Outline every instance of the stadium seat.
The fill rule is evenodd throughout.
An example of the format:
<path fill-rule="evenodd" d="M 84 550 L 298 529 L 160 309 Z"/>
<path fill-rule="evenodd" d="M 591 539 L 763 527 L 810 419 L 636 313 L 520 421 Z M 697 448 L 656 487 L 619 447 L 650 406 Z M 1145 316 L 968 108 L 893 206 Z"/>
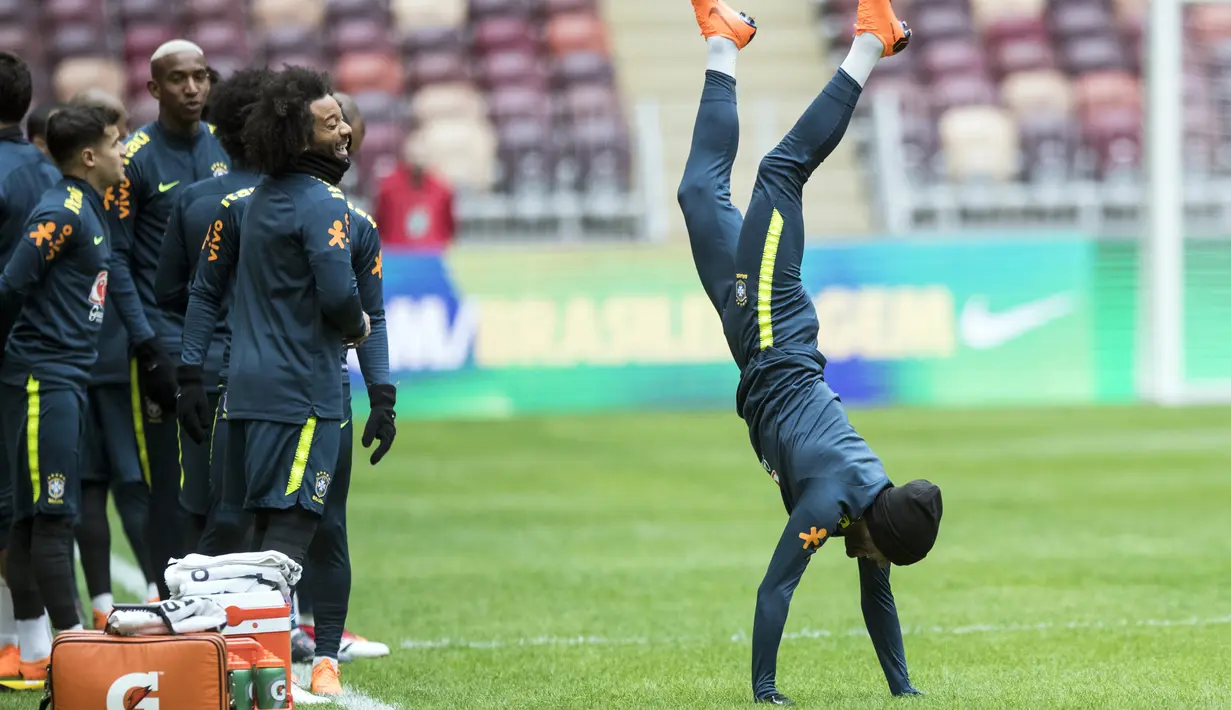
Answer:
<path fill-rule="evenodd" d="M 534 120 L 521 120 L 504 123 L 498 128 L 500 172 L 499 187 L 503 192 L 546 192 L 553 186 L 558 152 L 552 143 L 550 128 Z"/>
<path fill-rule="evenodd" d="M 0 24 L 0 46 L 22 58 L 29 63 L 37 57 L 41 59 L 42 49 L 38 40 L 38 33 L 25 26 L 14 24 Z"/>
<path fill-rule="evenodd" d="M 618 121 L 601 119 L 575 123 L 572 127 L 573 147 L 580 167 L 578 188 L 591 192 L 626 189 L 629 183 L 631 169 L 629 140 L 624 126 Z"/>
<path fill-rule="evenodd" d="M 548 83 L 548 76 L 546 70 L 537 54 L 521 51 L 512 50 L 499 52 L 483 57 L 480 62 L 481 76 L 484 83 L 491 89 L 506 85 L 514 84 L 546 90 Z"/>
<path fill-rule="evenodd" d="M 1001 87 L 1001 94 L 1006 104 L 1018 118 L 1031 114 L 1047 114 L 1067 116 L 1072 112 L 1074 103 L 1072 88 L 1066 76 L 1055 70 L 1035 70 L 1014 73 L 1006 77 Z"/>
<path fill-rule="evenodd" d="M 1084 117 L 1111 108 L 1125 108 L 1140 112 L 1143 98 L 1140 82 L 1135 75 L 1123 71 L 1103 71 L 1090 73 L 1077 78 L 1075 89 L 1075 95 L 1078 112 Z"/>
<path fill-rule="evenodd" d="M 966 74 L 987 75 L 986 56 L 981 46 L 974 39 L 955 38 L 927 43 L 923 48 L 922 57 L 922 65 L 926 73 L 934 79 Z"/>
<path fill-rule="evenodd" d="M 960 6 L 946 5 L 921 5 L 909 21 L 912 28 L 919 38 L 925 38 L 925 43 L 952 38 L 973 38 L 974 32 L 973 24 L 968 12 Z"/>
<path fill-rule="evenodd" d="M 550 15 L 572 12 L 584 11 L 593 12 L 597 11 L 596 0 L 540 0 L 540 7 L 545 14 Z"/>
<path fill-rule="evenodd" d="M 551 124 L 551 107 L 547 95 L 543 90 L 531 87 L 513 85 L 499 87 L 488 94 L 488 104 L 492 120 L 498 125 L 512 120 L 533 119 L 546 124 Z"/>
<path fill-rule="evenodd" d="M 1187 19 L 1186 25 L 1187 31 L 1195 32 L 1197 43 L 1204 45 L 1211 45 L 1231 37 L 1231 7 L 1220 3 L 1197 3 L 1188 8 L 1190 14 Z"/>
<path fill-rule="evenodd" d="M 1005 110 L 995 106 L 958 106 L 944 113 L 940 118 L 939 131 L 944 152 L 947 175 L 949 179 L 960 182 L 975 181 L 1006 182 L 1015 176 L 1018 163 L 1019 137 L 1016 124 Z"/>
<path fill-rule="evenodd" d="M 324 14 L 324 0 L 252 0 L 252 16 L 258 26 L 267 31 L 277 28 L 296 27 L 319 27 L 323 24 Z"/>
<path fill-rule="evenodd" d="M 932 103 L 936 112 L 942 112 L 953 107 L 971 105 L 994 104 L 998 102 L 998 92 L 989 80 L 984 77 L 972 74 L 942 77 L 932 85 L 931 94 Z"/>
<path fill-rule="evenodd" d="M 546 30 L 546 42 L 553 53 L 558 56 L 571 52 L 588 50 L 607 54 L 608 50 L 605 29 L 601 21 L 593 13 L 569 13 L 553 16 L 548 22 Z"/>
<path fill-rule="evenodd" d="M 1050 41 L 1050 35 L 1043 17 L 1039 15 L 1030 17 L 1016 16 L 998 16 L 988 22 L 981 32 L 981 36 L 988 47 L 993 48 L 999 44 L 1014 40 L 1030 38 L 1042 41 Z"/>
<path fill-rule="evenodd" d="M 414 56 L 407 61 L 407 76 L 413 87 L 420 88 L 437 83 L 463 81 L 469 79 L 468 63 L 460 54 L 453 52 L 431 52 Z"/>
<path fill-rule="evenodd" d="M 124 50 L 125 59 L 129 61 L 141 60 L 148 61 L 156 49 L 164 43 L 176 38 L 177 34 L 171 27 L 161 24 L 138 23 L 129 25 L 125 31 Z"/>
<path fill-rule="evenodd" d="M 337 55 L 349 52 L 375 52 L 395 54 L 398 49 L 391 35 L 387 23 L 370 18 L 341 19 L 331 24 L 329 31 L 329 41 L 332 52 Z"/>
<path fill-rule="evenodd" d="M 1054 34 L 1057 38 L 1064 39 L 1081 36 L 1103 35 L 1116 26 L 1111 12 L 1105 3 L 1099 0 L 1066 0 L 1066 2 L 1053 5 L 1050 10 L 1050 23 Z"/>
<path fill-rule="evenodd" d="M 219 73 L 223 79 L 227 79 L 237 71 L 252 66 L 251 60 L 224 53 L 217 53 L 209 55 L 208 60 L 209 66 Z"/>
<path fill-rule="evenodd" d="M 110 44 L 104 31 L 99 27 L 88 24 L 59 25 L 50 32 L 50 40 L 47 49 L 52 58 L 61 58 L 92 55 L 97 56 L 108 56 L 110 52 Z"/>
<path fill-rule="evenodd" d="M 42 0 L 38 5 L 45 27 L 52 28 L 68 24 L 90 24 L 101 28 L 106 22 L 102 0 Z"/>
<path fill-rule="evenodd" d="M 487 114 L 487 105 L 482 96 L 474 87 L 467 83 L 438 84 L 424 88 L 414 94 L 411 113 L 415 121 L 424 123 L 439 119 L 451 118 L 468 119 L 479 119 Z"/>
<path fill-rule="evenodd" d="M 126 22 L 146 21 L 151 22 L 160 22 L 172 25 L 176 23 L 179 19 L 174 7 L 168 7 L 164 0 L 118 0 L 120 13 Z"/>
<path fill-rule="evenodd" d="M 1140 111 L 1124 107 L 1107 107 L 1088 115 L 1083 123 L 1083 133 L 1086 141 L 1093 149 L 1096 159 L 1097 177 L 1104 179 L 1113 179 L 1124 176 L 1134 176 L 1140 168 L 1142 155 L 1142 117 Z"/>
<path fill-rule="evenodd" d="M 5 28 L 25 22 L 32 17 L 29 11 L 31 6 L 24 0 L 0 0 L 0 28 Z M 8 45 L 0 45 L 7 47 Z"/>
<path fill-rule="evenodd" d="M 205 53 L 206 58 L 211 58 L 218 54 L 225 54 L 247 60 L 251 55 L 247 34 L 244 27 L 231 20 L 213 20 L 195 24 L 188 34 L 188 38 L 198 44 Z"/>
<path fill-rule="evenodd" d="M 519 17 L 496 16 L 479 22 L 473 27 L 473 46 L 477 52 L 486 53 L 503 50 L 535 51 L 537 47 L 537 37 L 534 29 L 527 20 Z"/>
<path fill-rule="evenodd" d="M 1041 112 L 1018 116 L 1018 127 L 1021 138 L 1025 177 L 1031 182 L 1061 182 L 1073 177 L 1073 157 L 1078 153 L 1078 141 L 1074 125 L 1070 118 L 1064 115 L 1051 112 Z"/>
<path fill-rule="evenodd" d="M 598 118 L 604 118 L 618 116 L 619 112 L 619 101 L 612 88 L 604 84 L 590 84 L 571 87 L 564 95 L 564 103 L 567 111 L 566 115 L 570 122 L 578 122 Z"/>
<path fill-rule="evenodd" d="M 1047 0 L 971 0 L 971 7 L 976 26 L 980 30 L 1004 18 L 1033 18 L 1042 17 L 1046 8 Z"/>
<path fill-rule="evenodd" d="M 66 101 L 83 89 L 93 87 L 102 89 L 118 96 L 124 95 L 125 77 L 123 69 L 113 60 L 93 57 L 73 57 L 62 61 L 55 67 L 52 82 L 54 92 L 57 100 Z M 145 69 L 148 77 L 148 63 Z"/>
<path fill-rule="evenodd" d="M 490 17 L 499 16 L 519 16 L 526 17 L 532 14 L 535 8 L 535 0 L 469 0 L 469 16 L 474 20 L 479 20 Z"/>
<path fill-rule="evenodd" d="M 246 26 L 248 3 L 243 0 L 189 0 L 185 4 L 187 13 L 193 22 L 199 22 L 207 20 L 229 20 L 242 23 Z"/>
<path fill-rule="evenodd" d="M 397 27 L 401 31 L 431 27 L 461 28 L 464 24 L 466 17 L 466 6 L 464 0 L 391 0 L 390 5 Z"/>
<path fill-rule="evenodd" d="M 387 24 L 388 16 L 388 8 L 387 3 L 380 0 L 326 0 L 325 5 L 326 20 L 330 22 L 334 22 L 351 19 L 362 19 L 378 21 Z"/>
<path fill-rule="evenodd" d="M 1031 37 L 1024 37 L 1008 40 L 991 46 L 993 68 L 998 76 L 1003 76 L 1017 72 L 1048 69 L 1053 69 L 1058 65 L 1050 42 Z"/>
<path fill-rule="evenodd" d="M 491 190 L 496 178 L 496 138 L 491 126 L 484 121 L 440 120 L 424 125 L 419 133 L 428 165 L 440 171 L 447 180 L 459 189 L 481 191 Z"/>
<path fill-rule="evenodd" d="M 267 59 L 268 66 L 272 69 L 279 70 L 286 66 L 300 66 L 320 72 L 326 72 L 332 68 L 329 62 L 318 53 L 308 51 L 298 52 L 292 51 L 284 53 L 269 55 Z M 303 48 L 309 51 L 310 48 Z"/>
<path fill-rule="evenodd" d="M 365 90 L 354 93 L 352 97 L 365 121 L 369 123 L 386 123 L 402 125 L 404 121 L 399 94 L 377 90 Z"/>
<path fill-rule="evenodd" d="M 1084 36 L 1074 37 L 1063 44 L 1062 53 L 1062 64 L 1066 71 L 1074 75 L 1103 70 L 1128 70 L 1130 65 L 1126 51 L 1118 37 L 1106 35 L 1088 37 Z"/>
<path fill-rule="evenodd" d="M 336 85 L 339 90 L 349 93 L 357 93 L 365 91 L 381 91 L 393 94 L 400 94 L 404 87 L 405 79 L 402 67 L 395 54 L 378 52 L 352 52 L 338 58 L 334 75 Z"/>
<path fill-rule="evenodd" d="M 266 29 L 260 37 L 262 51 L 267 57 L 292 53 L 318 54 L 324 45 L 322 34 L 318 29 L 301 25 L 286 25 Z"/>
<path fill-rule="evenodd" d="M 401 32 L 399 39 L 402 53 L 407 56 L 419 53 L 437 51 L 462 52 L 464 48 L 464 44 L 460 29 L 453 27 L 423 27 Z"/>
<path fill-rule="evenodd" d="M 613 67 L 609 58 L 604 54 L 592 51 L 574 51 L 557 58 L 554 73 L 555 83 L 559 86 L 566 86 L 579 83 L 593 83 L 602 82 L 610 84 L 614 81 Z"/>

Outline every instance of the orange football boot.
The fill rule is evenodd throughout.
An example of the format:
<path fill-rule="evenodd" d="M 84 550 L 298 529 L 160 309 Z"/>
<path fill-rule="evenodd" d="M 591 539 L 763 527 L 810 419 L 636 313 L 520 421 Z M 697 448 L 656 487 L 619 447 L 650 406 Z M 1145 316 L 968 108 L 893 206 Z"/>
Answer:
<path fill-rule="evenodd" d="M 695 15 L 703 37 L 708 38 L 716 36 L 729 39 L 735 43 L 738 49 L 742 49 L 749 44 L 756 35 L 757 27 L 754 19 L 741 12 L 735 11 L 722 0 L 692 0 Z"/>
<path fill-rule="evenodd" d="M 317 695 L 328 696 L 336 696 L 344 693 L 340 680 L 340 670 L 337 661 L 331 659 L 323 658 L 315 662 L 313 667 L 310 685 L 310 692 Z"/>
<path fill-rule="evenodd" d="M 880 39 L 884 46 L 883 57 L 888 57 L 903 51 L 907 46 L 912 34 L 906 23 L 898 19 L 892 7 L 891 0 L 859 0 L 855 36 L 869 32 Z"/>
<path fill-rule="evenodd" d="M 0 678 L 14 678 L 20 676 L 20 658 L 18 647 L 13 644 L 9 644 L 0 649 Z"/>
<path fill-rule="evenodd" d="M 49 658 L 44 658 L 34 662 L 20 661 L 20 675 L 23 680 L 32 681 L 46 680 L 48 676 Z"/>
<path fill-rule="evenodd" d="M 109 616 L 109 612 L 104 612 L 97 609 L 92 609 L 93 625 L 93 629 L 98 630 L 105 630 Z"/>

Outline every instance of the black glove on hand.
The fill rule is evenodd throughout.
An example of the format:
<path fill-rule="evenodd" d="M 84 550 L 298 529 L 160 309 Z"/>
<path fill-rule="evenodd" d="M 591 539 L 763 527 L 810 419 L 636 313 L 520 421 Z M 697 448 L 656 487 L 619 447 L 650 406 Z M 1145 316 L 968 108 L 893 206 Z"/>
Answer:
<path fill-rule="evenodd" d="M 179 387 L 179 395 L 177 401 L 177 413 L 181 428 L 196 444 L 203 444 L 207 440 L 211 425 L 208 398 L 203 383 L 203 371 L 200 366 L 188 365 L 181 365 L 177 368 L 176 377 Z"/>
<path fill-rule="evenodd" d="M 377 464 L 390 449 L 396 435 L 395 416 L 396 388 L 392 385 L 372 385 L 368 389 L 371 410 L 362 438 L 363 448 L 369 448 L 375 440 L 379 440 L 380 444 L 371 455 L 370 461 L 372 465 Z"/>
<path fill-rule="evenodd" d="M 175 367 L 157 339 L 150 339 L 136 345 L 135 352 L 139 367 L 139 376 L 146 396 L 166 411 L 172 411 L 176 406 L 176 390 Z"/>

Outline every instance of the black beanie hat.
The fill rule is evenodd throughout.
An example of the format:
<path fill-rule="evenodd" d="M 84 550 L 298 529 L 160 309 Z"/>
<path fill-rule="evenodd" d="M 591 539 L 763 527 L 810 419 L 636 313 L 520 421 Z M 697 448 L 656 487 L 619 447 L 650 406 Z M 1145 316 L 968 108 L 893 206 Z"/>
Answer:
<path fill-rule="evenodd" d="M 914 480 L 900 487 L 891 487 L 882 491 L 864 516 L 872 541 L 884 556 L 893 564 L 903 566 L 913 564 L 924 558 L 932 548 L 937 536 L 943 508 L 940 488 L 926 480 Z"/>

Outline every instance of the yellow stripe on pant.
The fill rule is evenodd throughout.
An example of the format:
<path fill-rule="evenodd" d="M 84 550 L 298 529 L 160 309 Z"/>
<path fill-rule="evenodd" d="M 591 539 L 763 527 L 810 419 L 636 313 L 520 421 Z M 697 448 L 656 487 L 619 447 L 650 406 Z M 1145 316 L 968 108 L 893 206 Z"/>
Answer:
<path fill-rule="evenodd" d="M 783 228 L 783 219 L 778 209 L 773 209 L 763 251 L 758 280 L 757 312 L 759 331 L 760 350 L 764 350 L 774 346 L 772 320 L 772 302 L 773 278 L 778 247 Z"/>
<path fill-rule="evenodd" d="M 150 485 L 151 480 L 149 456 L 144 429 L 144 419 L 142 413 L 142 399 L 140 391 L 138 365 L 137 360 L 133 358 L 130 362 L 130 381 L 131 403 L 135 435 L 142 474 L 147 486 Z"/>
<path fill-rule="evenodd" d="M 41 481 L 39 461 L 39 430 L 41 406 L 39 382 L 31 375 L 28 379 L 27 386 L 27 445 L 28 465 L 33 491 L 33 499 L 37 504 L 41 491 Z"/>
<path fill-rule="evenodd" d="M 286 488 L 285 495 L 290 495 L 298 491 L 302 484 L 303 476 L 307 466 L 317 420 L 315 417 L 310 417 L 302 428 L 298 442 L 288 483 Z"/>

